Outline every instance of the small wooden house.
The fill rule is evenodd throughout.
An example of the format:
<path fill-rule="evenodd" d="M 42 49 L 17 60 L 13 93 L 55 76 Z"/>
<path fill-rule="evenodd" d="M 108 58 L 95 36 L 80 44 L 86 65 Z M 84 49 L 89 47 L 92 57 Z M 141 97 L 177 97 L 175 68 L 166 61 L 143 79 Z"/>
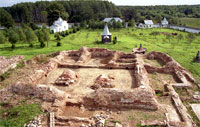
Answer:
<path fill-rule="evenodd" d="M 107 24 L 106 24 L 104 28 L 104 30 L 102 34 L 101 33 L 102 39 L 103 44 L 104 43 L 108 43 L 111 42 L 112 38 L 111 40 L 112 36 L 112 35 L 109 31 Z"/>

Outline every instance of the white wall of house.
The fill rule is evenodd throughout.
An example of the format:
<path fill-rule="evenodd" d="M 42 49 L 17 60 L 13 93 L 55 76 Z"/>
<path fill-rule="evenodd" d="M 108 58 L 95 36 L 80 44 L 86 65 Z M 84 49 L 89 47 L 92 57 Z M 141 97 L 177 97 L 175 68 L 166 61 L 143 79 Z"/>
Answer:
<path fill-rule="evenodd" d="M 56 20 L 50 28 L 50 31 L 54 33 L 59 32 L 65 31 L 69 29 L 69 25 L 68 25 L 67 21 L 63 20 L 60 16 L 58 19 L 59 20 Z"/>

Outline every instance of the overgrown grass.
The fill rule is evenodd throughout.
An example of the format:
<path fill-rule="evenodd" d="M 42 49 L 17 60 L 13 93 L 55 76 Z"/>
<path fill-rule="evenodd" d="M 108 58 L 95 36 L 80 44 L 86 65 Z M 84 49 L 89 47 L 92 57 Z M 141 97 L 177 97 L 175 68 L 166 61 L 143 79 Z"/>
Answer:
<path fill-rule="evenodd" d="M 3 112 L 6 112 L 6 116 L 5 114 L 1 120 L 0 118 L 0 127 L 23 127 L 25 123 L 27 123 L 35 117 L 42 113 L 41 106 L 40 106 L 37 104 L 27 104 L 23 103 L 25 104 L 21 104 L 13 107 L 7 110 L 3 110 L 3 108 L 0 108 L 0 113 L 1 115 L 5 113 Z"/>
<path fill-rule="evenodd" d="M 56 46 L 56 42 L 52 34 L 51 37 L 48 48 L 40 48 L 39 43 L 35 44 L 33 48 L 28 47 L 28 44 L 17 44 L 15 50 L 11 50 L 11 44 L 0 44 L 0 55 L 6 56 L 19 55 L 25 55 L 27 60 L 36 55 L 41 54 L 45 54 L 58 51 L 69 50 L 76 50 L 83 46 L 92 47 L 100 47 L 107 48 L 113 50 L 119 50 L 127 52 L 131 52 L 132 48 L 139 47 L 140 43 L 146 48 L 147 48 L 148 52 L 153 51 L 160 51 L 168 54 L 178 61 L 181 65 L 189 70 L 196 77 L 200 76 L 200 64 L 192 62 L 198 50 L 200 50 L 200 36 L 195 34 L 195 38 L 192 42 L 187 39 L 188 33 L 174 30 L 170 29 L 163 29 L 159 28 L 151 29 L 143 29 L 130 28 L 126 29 L 110 30 L 113 37 L 116 36 L 118 41 L 116 44 L 111 43 L 109 44 L 96 43 L 101 41 L 101 34 L 103 30 L 82 30 L 76 33 L 71 34 L 61 40 L 62 46 L 58 47 Z M 164 33 L 177 33 L 183 35 L 183 39 L 179 40 L 177 36 L 172 35 L 167 37 Z M 156 33 L 160 32 L 161 34 L 152 35 L 152 32 Z"/>
<path fill-rule="evenodd" d="M 196 28 L 200 29 L 200 19 L 198 18 L 181 18 L 181 22 L 182 24 L 187 26 L 190 27 Z"/>

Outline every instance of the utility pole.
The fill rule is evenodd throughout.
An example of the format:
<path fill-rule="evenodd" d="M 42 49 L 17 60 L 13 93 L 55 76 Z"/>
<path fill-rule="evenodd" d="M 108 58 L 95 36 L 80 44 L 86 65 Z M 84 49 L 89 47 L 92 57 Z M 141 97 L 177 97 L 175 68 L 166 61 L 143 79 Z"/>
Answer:
<path fill-rule="evenodd" d="M 46 29 L 46 34 L 47 46 L 48 48 L 48 36 L 47 27 Z"/>

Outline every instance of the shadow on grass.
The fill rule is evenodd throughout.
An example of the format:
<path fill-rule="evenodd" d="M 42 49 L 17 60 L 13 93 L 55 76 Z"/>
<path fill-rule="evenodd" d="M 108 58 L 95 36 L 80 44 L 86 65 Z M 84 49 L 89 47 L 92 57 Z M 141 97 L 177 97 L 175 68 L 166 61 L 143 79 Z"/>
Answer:
<path fill-rule="evenodd" d="M 92 43 L 100 45 L 115 45 L 118 43 L 122 43 L 120 42 L 122 41 L 117 41 L 117 43 L 115 44 L 111 41 L 112 42 L 106 43 L 101 42 L 103 41 L 95 41 Z"/>
<path fill-rule="evenodd" d="M 0 48 L 0 51 L 13 51 L 17 50 L 26 49 L 26 50 L 29 49 L 43 49 L 39 46 L 41 45 L 34 45 L 33 47 L 25 46 L 16 46 L 15 49 L 12 49 L 11 46 L 8 46 Z"/>

